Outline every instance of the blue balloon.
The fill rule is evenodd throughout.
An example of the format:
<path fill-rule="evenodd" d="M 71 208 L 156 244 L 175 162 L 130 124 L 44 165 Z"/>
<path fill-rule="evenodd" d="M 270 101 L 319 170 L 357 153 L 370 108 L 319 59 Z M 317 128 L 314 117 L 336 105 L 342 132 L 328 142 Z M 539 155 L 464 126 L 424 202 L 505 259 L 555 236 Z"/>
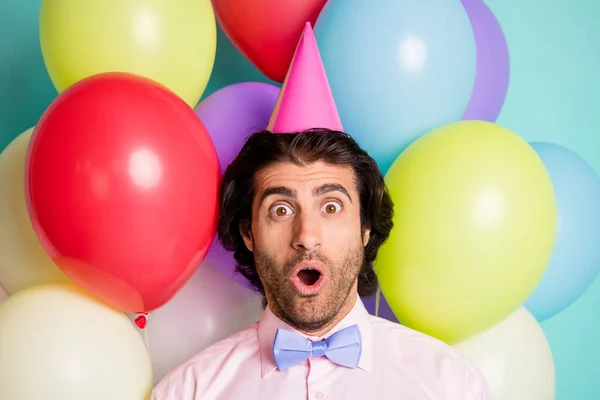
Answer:
<path fill-rule="evenodd" d="M 554 187 L 557 203 L 559 224 L 555 246 L 551 260 L 541 282 L 524 305 L 540 322 L 562 311 L 578 299 L 591 284 L 600 270 L 600 179 L 591 166 L 574 152 L 558 145 L 546 142 L 533 142 L 531 144 L 543 161 L 549 173 Z"/>
<path fill-rule="evenodd" d="M 469 18 L 460 0 L 331 0 L 326 3 L 315 24 L 315 35 L 344 129 L 375 159 L 384 174 L 402 151 L 419 136 L 442 125 L 460 120 L 469 102 L 475 81 L 476 65 L 476 48 L 474 35 Z"/>

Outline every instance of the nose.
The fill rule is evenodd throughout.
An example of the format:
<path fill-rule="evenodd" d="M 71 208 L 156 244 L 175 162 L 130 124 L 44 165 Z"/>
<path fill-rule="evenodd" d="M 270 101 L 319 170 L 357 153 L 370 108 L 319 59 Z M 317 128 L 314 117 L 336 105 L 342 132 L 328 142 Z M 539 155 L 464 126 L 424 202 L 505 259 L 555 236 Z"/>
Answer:
<path fill-rule="evenodd" d="M 302 251 L 308 251 L 319 248 L 322 243 L 321 227 L 319 217 L 318 215 L 310 213 L 300 212 L 294 220 L 294 230 L 292 247 L 297 250 Z"/>

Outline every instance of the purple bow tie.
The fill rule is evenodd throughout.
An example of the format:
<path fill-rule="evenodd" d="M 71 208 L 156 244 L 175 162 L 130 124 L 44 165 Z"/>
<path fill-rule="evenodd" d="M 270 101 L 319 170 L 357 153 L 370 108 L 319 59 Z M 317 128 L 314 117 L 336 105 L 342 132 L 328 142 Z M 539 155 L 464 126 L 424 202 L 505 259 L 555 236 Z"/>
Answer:
<path fill-rule="evenodd" d="M 358 325 L 353 325 L 335 333 L 325 340 L 321 341 L 312 342 L 299 334 L 282 329 L 277 330 L 273 346 L 273 354 L 276 365 L 280 371 L 303 362 L 312 356 L 325 356 L 331 361 L 339 365 L 351 368 L 356 368 L 360 359 L 362 349 L 362 345 L 360 331 Z"/>

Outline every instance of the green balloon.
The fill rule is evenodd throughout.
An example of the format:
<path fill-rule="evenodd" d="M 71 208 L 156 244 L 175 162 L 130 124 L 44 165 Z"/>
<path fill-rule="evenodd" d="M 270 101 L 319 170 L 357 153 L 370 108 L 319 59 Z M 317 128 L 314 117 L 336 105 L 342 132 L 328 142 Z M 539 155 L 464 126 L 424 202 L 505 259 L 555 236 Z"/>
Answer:
<path fill-rule="evenodd" d="M 510 83 L 504 107 L 497 122 L 521 135 L 528 141 L 550 141 L 574 150 L 600 174 L 600 119 L 598 111 L 598 95 L 600 91 L 600 75 L 598 71 L 600 52 L 597 45 L 600 41 L 600 26 L 598 22 L 600 3 L 590 0 L 541 2 L 537 0 L 487 0 L 486 2 L 495 14 L 506 36 L 510 60 Z M 555 363 L 557 388 L 557 400 L 585 399 L 600 399 L 600 382 L 597 378 L 597 365 L 600 358 L 600 314 L 597 309 L 600 302 L 600 279 L 596 280 L 581 298 L 564 311 L 541 324 L 552 350 Z"/>
<path fill-rule="evenodd" d="M 4 149 L 14 138 L 37 123 L 42 114 L 51 102 L 58 95 L 48 75 L 43 59 L 40 47 L 38 23 L 41 0 L 1 0 L 0 5 L 0 151 Z"/>

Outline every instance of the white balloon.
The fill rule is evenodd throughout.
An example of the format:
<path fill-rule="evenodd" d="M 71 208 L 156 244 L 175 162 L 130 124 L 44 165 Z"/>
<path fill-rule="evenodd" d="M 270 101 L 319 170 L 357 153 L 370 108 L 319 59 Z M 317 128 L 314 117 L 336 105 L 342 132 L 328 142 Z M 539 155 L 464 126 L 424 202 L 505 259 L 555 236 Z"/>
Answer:
<path fill-rule="evenodd" d="M 259 320 L 262 313 L 261 298 L 258 294 L 246 288 L 226 277 L 208 262 L 204 262 L 181 290 L 167 304 L 149 314 L 146 330 L 154 376 L 156 384 L 171 370 L 183 363 L 205 348 Z"/>
<path fill-rule="evenodd" d="M 455 349 L 478 366 L 487 381 L 495 400 L 555 400 L 555 370 L 552 352 L 545 336 L 538 322 L 525 308 L 521 307 L 507 318 L 492 328 L 455 345 Z"/>
<path fill-rule="evenodd" d="M 32 286 L 48 283 L 69 283 L 70 281 L 54 263 L 44 249 L 37 236 L 31 222 L 27 209 L 24 186 L 25 182 L 25 164 L 28 145 L 33 132 L 32 127 L 15 138 L 0 154 L 0 280 L 7 292 L 12 294 Z"/>
<path fill-rule="evenodd" d="M 135 328 L 125 314 L 102 303 L 74 285 L 56 284 L 47 284 L 28 288 L 13 294 L 0 304 L 0 400 L 42 399 L 47 400 L 148 400 L 153 386 L 153 382 L 150 362 L 145 346 Z"/>

